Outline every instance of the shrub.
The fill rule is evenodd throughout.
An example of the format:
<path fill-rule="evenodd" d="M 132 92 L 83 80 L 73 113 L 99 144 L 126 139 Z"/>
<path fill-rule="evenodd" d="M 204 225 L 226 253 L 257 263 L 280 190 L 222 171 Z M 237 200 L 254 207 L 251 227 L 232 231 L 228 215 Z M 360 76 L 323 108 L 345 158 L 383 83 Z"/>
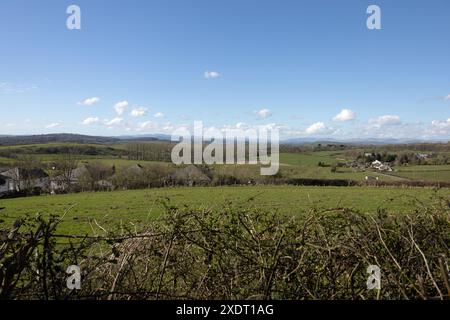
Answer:
<path fill-rule="evenodd" d="M 382 299 L 450 299 L 449 275 L 450 203 L 449 199 L 436 199 L 435 204 L 424 206 L 418 202 L 415 211 L 407 215 L 389 214 L 383 211 L 365 215 L 342 207 L 322 212 L 313 208 L 299 218 L 259 209 L 250 203 L 239 206 L 229 204 L 218 212 L 206 209 L 176 208 L 166 204 L 167 213 L 159 220 L 146 227 L 147 231 L 119 236 L 112 234 L 102 238 L 55 235 L 57 219 L 46 221 L 40 217 L 16 222 L 13 228 L 1 232 L 0 257 L 0 297 L 11 299 L 30 298 L 45 299 L 56 298 L 139 299 Z M 65 288 L 65 270 L 70 263 L 80 265 L 83 271 L 82 290 L 72 291 Z M 368 265 L 378 265 L 381 269 L 381 290 L 366 290 L 367 270 Z M 58 244 L 56 240 L 66 239 Z"/>

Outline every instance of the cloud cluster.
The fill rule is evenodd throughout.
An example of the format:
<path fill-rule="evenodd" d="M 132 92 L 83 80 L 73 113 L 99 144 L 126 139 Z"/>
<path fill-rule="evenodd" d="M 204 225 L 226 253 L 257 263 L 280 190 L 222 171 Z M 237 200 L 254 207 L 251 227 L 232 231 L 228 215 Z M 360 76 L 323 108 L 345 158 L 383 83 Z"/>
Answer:
<path fill-rule="evenodd" d="M 131 116 L 134 117 L 142 117 L 147 115 L 148 109 L 144 107 L 137 107 L 131 111 Z"/>
<path fill-rule="evenodd" d="M 89 117 L 85 119 L 82 123 L 84 125 L 90 125 L 95 124 L 100 122 L 100 119 L 97 117 Z"/>
<path fill-rule="evenodd" d="M 263 119 L 270 117 L 272 114 L 272 113 L 269 109 L 265 108 L 263 109 L 262 109 L 255 111 L 254 112 L 255 115 L 260 118 Z"/>
<path fill-rule="evenodd" d="M 332 128 L 329 127 L 324 124 L 326 123 L 320 122 L 316 122 L 309 126 L 305 131 L 306 134 L 309 135 L 321 135 L 330 134 L 333 132 Z"/>
<path fill-rule="evenodd" d="M 398 125 L 401 124 L 401 120 L 399 116 L 397 115 L 385 115 L 372 119 L 369 120 L 369 124 L 373 125 L 374 127 L 379 128 L 386 126 Z"/>
<path fill-rule="evenodd" d="M 92 106 L 99 102 L 100 100 L 100 98 L 98 97 L 89 97 L 91 98 L 87 98 L 80 102 L 79 103 L 79 104 L 87 106 Z"/>
<path fill-rule="evenodd" d="M 331 137 L 336 139 L 369 138 L 419 138 L 450 137 L 450 119 L 444 120 L 437 120 L 427 123 L 404 123 L 398 114 L 385 114 L 365 120 L 354 121 L 357 117 L 356 112 L 351 109 L 345 108 L 330 119 L 330 123 L 320 120 L 308 124 L 291 126 L 273 123 L 265 124 L 247 124 L 243 122 L 238 122 L 234 125 L 224 125 L 213 127 L 221 130 L 232 128 L 244 130 L 251 129 L 270 129 L 277 128 L 284 137 Z M 88 126 L 97 124 L 110 129 L 115 128 L 130 131 L 152 133 L 165 133 L 170 134 L 174 128 L 184 127 L 189 128 L 190 124 L 183 118 L 184 123 L 174 124 L 168 122 L 164 124 L 156 120 L 164 118 L 164 112 L 151 113 L 152 121 L 133 122 L 131 118 L 141 118 L 149 115 L 149 109 L 145 107 L 135 107 L 127 114 L 131 117 L 129 123 L 125 119 L 125 112 L 130 105 L 127 100 L 116 102 L 113 107 L 116 113 L 116 117 L 102 120 L 97 116 L 91 116 L 85 119 L 82 124 Z M 253 116 L 260 120 L 265 120 L 272 116 L 272 111 L 267 108 L 263 108 L 253 111 Z M 83 100 L 84 104 L 94 104 L 99 101 L 95 97 Z M 46 127 L 53 128 L 59 126 L 59 122 Z M 215 77 L 210 71 L 207 77 Z M 450 96 L 445 99 L 450 101 Z"/>
<path fill-rule="evenodd" d="M 104 123 L 108 128 L 121 127 L 122 127 L 124 123 L 124 119 L 120 117 L 117 117 L 110 120 L 106 119 L 104 122 Z"/>
<path fill-rule="evenodd" d="M 120 116 L 123 114 L 125 110 L 129 105 L 128 101 L 119 101 L 121 102 L 117 102 L 114 106 L 114 108 L 117 114 Z"/>
<path fill-rule="evenodd" d="M 444 121 L 440 121 L 436 120 L 432 121 L 431 126 L 432 127 L 428 130 L 428 134 L 436 136 L 444 135 L 445 136 L 450 136 L 450 118 Z"/>
<path fill-rule="evenodd" d="M 340 113 L 335 116 L 332 120 L 336 122 L 344 122 L 352 120 L 354 120 L 356 116 L 355 112 L 350 109 L 342 109 Z"/>

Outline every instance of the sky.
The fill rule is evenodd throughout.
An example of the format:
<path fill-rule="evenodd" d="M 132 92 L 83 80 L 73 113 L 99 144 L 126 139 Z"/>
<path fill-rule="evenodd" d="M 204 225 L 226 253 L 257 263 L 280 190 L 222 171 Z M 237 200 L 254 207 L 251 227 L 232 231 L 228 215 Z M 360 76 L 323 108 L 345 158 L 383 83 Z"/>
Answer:
<path fill-rule="evenodd" d="M 106 0 L 1 0 L 0 8 L 0 134 L 14 134 L 74 133 L 109 136 L 169 133 L 181 126 L 193 126 L 194 121 L 203 121 L 205 127 L 224 128 L 278 128 L 282 137 L 312 137 L 344 139 L 371 138 L 450 139 L 450 0 L 379 1 L 351 0 L 340 1 L 318 0 Z M 366 26 L 368 5 L 378 5 L 381 11 L 381 30 L 371 30 Z M 69 30 L 65 23 L 70 15 L 66 11 L 69 5 L 78 5 L 81 11 L 81 30 Z"/>

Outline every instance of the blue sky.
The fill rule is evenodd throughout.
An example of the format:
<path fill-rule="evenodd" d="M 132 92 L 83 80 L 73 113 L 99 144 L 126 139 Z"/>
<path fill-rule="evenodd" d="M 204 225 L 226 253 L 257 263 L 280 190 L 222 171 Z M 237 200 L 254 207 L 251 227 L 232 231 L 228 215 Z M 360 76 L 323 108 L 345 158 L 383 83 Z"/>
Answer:
<path fill-rule="evenodd" d="M 413 1 L 347 0 L 343 1 L 261 0 L 133 0 L 129 1 L 83 0 L 1 0 L 0 8 L 0 134 L 33 134 L 63 132 L 103 135 L 166 133 L 181 125 L 192 125 L 194 120 L 204 121 L 205 126 L 224 127 L 237 127 L 271 126 L 280 128 L 283 137 L 299 137 L 304 136 L 346 138 L 435 138 L 450 139 L 450 4 L 449 0 Z M 67 30 L 66 25 L 66 7 L 76 3 L 81 9 L 81 30 Z M 366 28 L 367 8 L 371 3 L 381 7 L 382 30 L 370 30 Z"/>

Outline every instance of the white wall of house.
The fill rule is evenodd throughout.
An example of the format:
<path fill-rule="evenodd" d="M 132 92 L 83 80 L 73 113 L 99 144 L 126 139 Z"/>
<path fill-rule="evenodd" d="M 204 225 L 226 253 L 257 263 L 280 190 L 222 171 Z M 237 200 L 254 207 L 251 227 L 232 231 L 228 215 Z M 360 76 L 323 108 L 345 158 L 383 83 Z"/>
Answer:
<path fill-rule="evenodd" d="M 0 193 L 4 193 L 10 190 L 8 189 L 9 187 L 7 182 L 3 183 L 5 184 L 0 184 Z"/>

